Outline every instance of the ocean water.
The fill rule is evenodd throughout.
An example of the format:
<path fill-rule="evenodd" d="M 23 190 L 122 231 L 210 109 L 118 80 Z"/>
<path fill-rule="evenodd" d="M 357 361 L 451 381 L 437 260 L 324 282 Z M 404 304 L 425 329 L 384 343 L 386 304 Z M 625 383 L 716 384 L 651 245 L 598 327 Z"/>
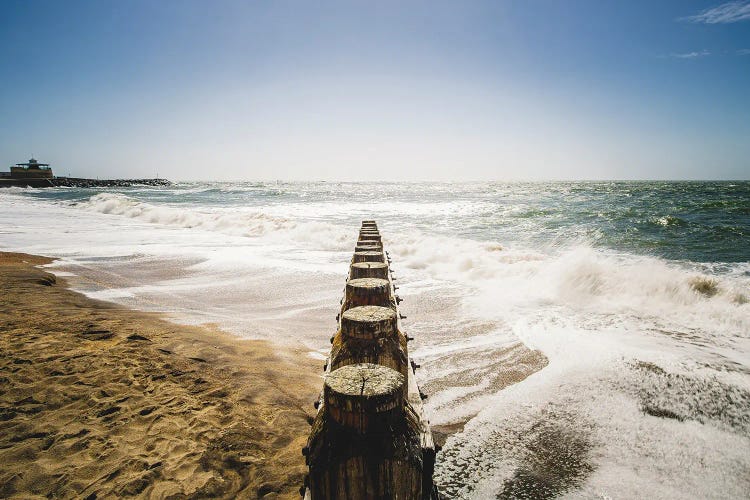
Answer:
<path fill-rule="evenodd" d="M 240 337 L 264 339 L 300 348 L 321 360 L 327 352 L 360 220 L 376 218 L 393 261 L 407 332 L 416 338 L 411 348 L 433 426 L 446 441 L 437 463 L 436 480 L 449 498 L 748 498 L 750 487 L 750 182 L 565 182 L 543 183 L 180 183 L 168 188 L 0 190 L 0 248 L 61 257 L 51 269 L 88 295 L 148 310 L 163 311 L 185 323 L 212 323 Z"/>

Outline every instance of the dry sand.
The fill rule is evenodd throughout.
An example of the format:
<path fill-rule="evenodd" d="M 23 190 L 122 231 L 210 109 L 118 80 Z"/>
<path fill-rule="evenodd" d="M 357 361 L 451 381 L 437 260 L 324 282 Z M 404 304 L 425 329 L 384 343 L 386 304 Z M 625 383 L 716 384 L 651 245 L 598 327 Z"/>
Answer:
<path fill-rule="evenodd" d="M 306 470 L 301 452 L 309 432 L 312 402 L 320 388 L 319 365 L 303 352 L 280 351 L 278 346 L 259 341 L 241 341 L 213 329 L 175 325 L 155 314 L 132 311 L 109 303 L 92 300 L 65 288 L 64 282 L 35 267 L 51 260 L 24 254 L 0 253 L 0 498 L 100 498 L 131 495 L 150 498 L 296 498 Z"/>

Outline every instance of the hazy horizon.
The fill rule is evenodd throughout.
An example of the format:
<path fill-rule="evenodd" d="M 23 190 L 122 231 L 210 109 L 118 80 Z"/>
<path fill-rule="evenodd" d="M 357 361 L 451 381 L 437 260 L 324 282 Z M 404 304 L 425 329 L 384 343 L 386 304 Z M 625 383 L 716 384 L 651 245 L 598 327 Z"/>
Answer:
<path fill-rule="evenodd" d="M 750 2 L 745 0 L 610 4 L 588 1 L 569 5 L 563 2 L 385 2 L 376 5 L 335 1 L 312 5 L 295 2 L 252 3 L 238 2 L 5 2 L 0 20 L 0 93 L 2 170 L 31 156 L 51 164 L 57 175 L 109 178 L 163 177 L 175 180 L 253 181 L 413 181 L 744 180 L 750 171 Z"/>

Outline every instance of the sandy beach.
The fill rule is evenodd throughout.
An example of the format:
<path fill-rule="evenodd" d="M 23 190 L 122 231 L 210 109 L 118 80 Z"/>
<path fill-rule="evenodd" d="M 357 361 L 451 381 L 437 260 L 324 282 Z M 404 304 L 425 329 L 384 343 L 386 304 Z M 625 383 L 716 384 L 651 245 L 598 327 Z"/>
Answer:
<path fill-rule="evenodd" d="M 300 450 L 307 439 L 313 399 L 320 387 L 319 366 L 304 352 L 280 351 L 278 346 L 260 341 L 238 340 L 216 329 L 172 324 L 155 313 L 139 312 L 88 298 L 66 288 L 65 282 L 38 268 L 52 260 L 25 254 L 0 253 L 0 280 L 2 284 L 0 332 L 0 498 L 99 498 L 134 495 L 152 498 L 296 498 L 306 469 Z"/>

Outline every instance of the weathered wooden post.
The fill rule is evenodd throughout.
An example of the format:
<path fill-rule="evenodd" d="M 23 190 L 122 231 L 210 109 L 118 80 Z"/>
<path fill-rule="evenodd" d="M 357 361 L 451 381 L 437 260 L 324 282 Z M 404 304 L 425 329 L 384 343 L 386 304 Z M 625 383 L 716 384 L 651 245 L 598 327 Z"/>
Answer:
<path fill-rule="evenodd" d="M 383 245 L 382 246 L 382 242 L 375 240 L 364 240 L 360 238 L 355 245 L 360 246 L 367 246 L 374 247 L 382 249 Z"/>
<path fill-rule="evenodd" d="M 355 252 L 368 251 L 375 251 L 382 252 L 382 245 L 378 244 L 372 244 L 368 241 L 369 242 L 358 242 L 355 248 Z"/>
<path fill-rule="evenodd" d="M 365 363 L 345 366 L 330 372 L 325 379 L 322 410 L 314 422 L 307 450 L 310 470 L 309 480 L 310 496 L 312 500 L 364 499 L 423 499 L 423 469 L 419 433 L 419 422 L 404 398 L 405 377 L 389 367 Z"/>
<path fill-rule="evenodd" d="M 387 264 L 384 262 L 370 262 L 366 261 L 364 262 L 357 262 L 352 264 L 350 268 L 350 279 L 367 278 L 371 278 L 388 279 L 388 273 L 389 269 Z"/>
<path fill-rule="evenodd" d="M 353 263 L 362 262 L 385 262 L 385 258 L 382 251 L 363 251 L 361 252 L 355 252 L 353 255 Z"/>
<path fill-rule="evenodd" d="M 374 241 L 382 243 L 381 237 L 379 233 L 367 232 L 363 233 L 360 233 L 359 237 L 360 241 Z"/>
<path fill-rule="evenodd" d="M 391 288 L 390 283 L 387 279 L 369 278 L 361 278 L 357 279 L 351 279 L 346 283 L 345 296 L 342 310 L 345 311 L 353 307 L 371 305 L 390 307 L 394 306 L 393 300 L 391 296 Z"/>
<path fill-rule="evenodd" d="M 334 338 L 330 359 L 332 370 L 343 366 L 360 363 L 373 363 L 391 368 L 402 374 L 405 378 L 408 377 L 409 366 L 407 354 L 407 344 L 405 336 L 398 331 L 396 312 L 390 308 L 375 306 L 363 306 L 350 309 L 343 313 L 341 319 L 341 328 Z M 404 390 L 408 389 L 405 383 Z"/>

